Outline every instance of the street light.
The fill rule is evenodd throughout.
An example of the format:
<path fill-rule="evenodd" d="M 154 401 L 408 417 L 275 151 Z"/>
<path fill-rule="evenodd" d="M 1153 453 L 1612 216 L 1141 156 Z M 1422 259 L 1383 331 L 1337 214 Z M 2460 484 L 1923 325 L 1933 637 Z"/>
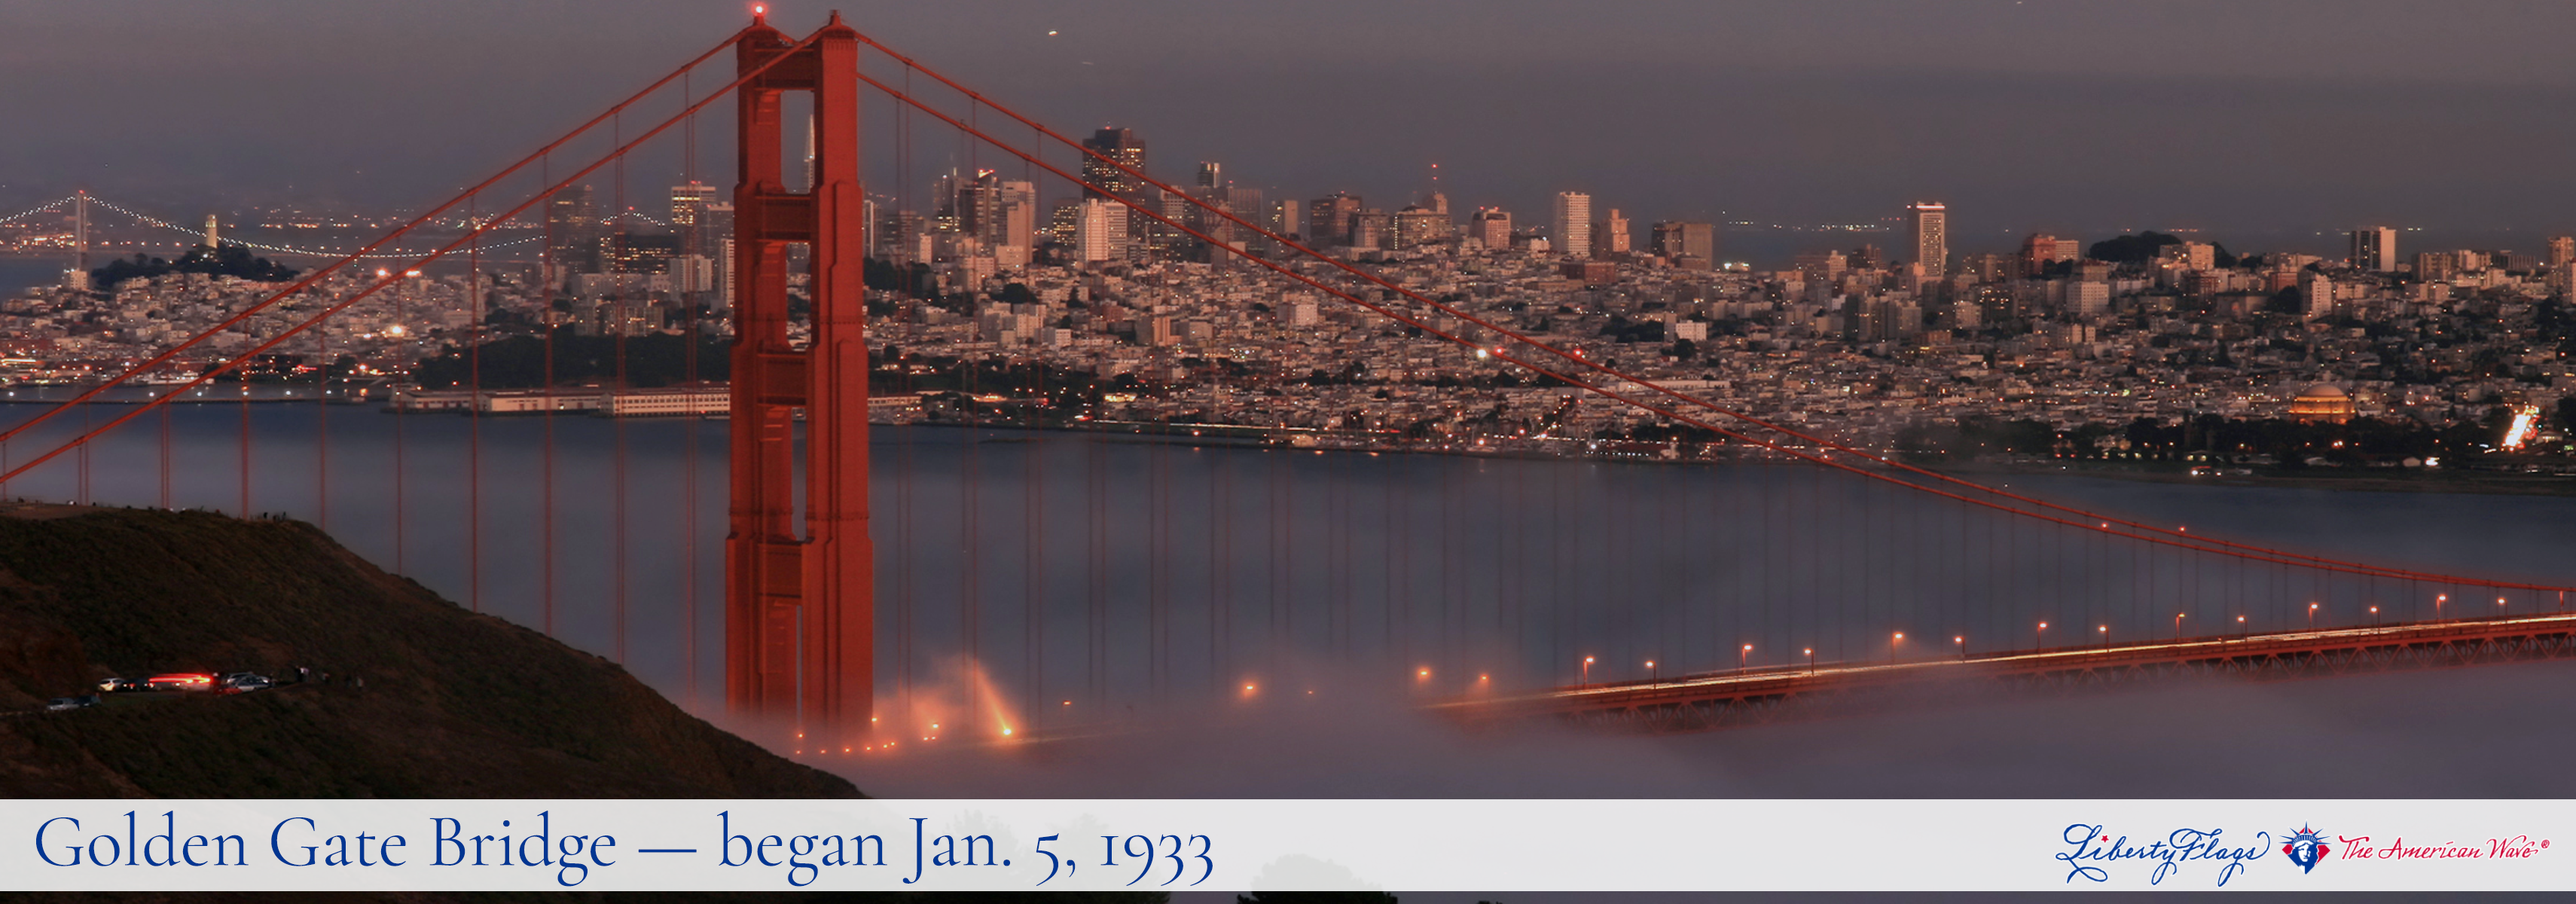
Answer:
<path fill-rule="evenodd" d="M 1583 659 L 1582 666 L 1582 677 L 1578 687 L 1584 687 L 1588 686 L 1588 672 L 1589 668 L 1595 661 L 1594 657 L 1587 656 Z"/>
<path fill-rule="evenodd" d="M 2372 623 L 2375 627 L 2379 622 L 2378 616 L 2379 612 L 2379 607 L 2374 605 L 2367 608 L 2372 617 Z"/>
<path fill-rule="evenodd" d="M 2500 596 L 2497 599 L 2497 604 L 2499 607 L 2500 615 L 2507 602 L 2507 598 Z"/>
<path fill-rule="evenodd" d="M 1650 687 L 1655 686 L 1659 686 L 1659 674 L 1657 671 L 1657 663 L 1653 660 L 1649 660 L 1644 663 L 1650 670 Z"/>
<path fill-rule="evenodd" d="M 2034 649 L 2035 651 L 2044 647 L 2044 632 L 2049 625 L 2047 621 L 2041 621 L 2037 623 L 2037 628 L 2035 635 Z"/>
<path fill-rule="evenodd" d="M 2309 627 L 2313 630 L 2315 615 L 2320 604 L 2312 601 L 2308 608 L 2308 619 Z"/>
<path fill-rule="evenodd" d="M 1905 636 L 1903 632 L 1894 632 L 1891 647 L 1891 663 L 1897 661 L 1901 656 L 1901 645 Z"/>
<path fill-rule="evenodd" d="M 2447 594 L 2438 594 L 2436 600 L 2436 620 L 2442 620 L 2441 610 L 2443 605 L 2447 600 Z"/>
<path fill-rule="evenodd" d="M 2181 638 L 2181 623 L 2187 613 L 2177 613 L 2175 620 L 2175 638 L 2178 642 Z"/>
<path fill-rule="evenodd" d="M 1961 660 L 1964 661 L 1968 658 L 1964 646 L 1964 635 L 1954 636 L 1954 642 L 1958 648 Z"/>
<path fill-rule="evenodd" d="M 1739 667 L 1739 671 L 1743 671 L 1749 668 L 1749 653 L 1754 647 L 1750 644 L 1745 644 L 1740 648 Z"/>
<path fill-rule="evenodd" d="M 1803 652 L 1809 660 L 1810 668 L 1810 675 L 1815 674 L 1815 653 L 1813 648 L 1804 648 Z"/>
<path fill-rule="evenodd" d="M 2109 644 L 2107 634 L 2107 625 L 2102 625 L 2097 628 L 2103 643 L 2105 650 Z"/>
<path fill-rule="evenodd" d="M 2246 622 L 2247 620 L 2245 615 L 2239 614 L 2235 619 L 2239 625 L 2240 631 L 2240 640 L 2244 639 L 2247 634 Z"/>

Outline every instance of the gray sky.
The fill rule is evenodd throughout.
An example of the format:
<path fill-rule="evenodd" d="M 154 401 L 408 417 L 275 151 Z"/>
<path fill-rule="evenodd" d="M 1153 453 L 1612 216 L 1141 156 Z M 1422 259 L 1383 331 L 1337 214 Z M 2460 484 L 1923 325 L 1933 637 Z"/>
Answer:
<path fill-rule="evenodd" d="M 1949 202 L 1960 248 L 1973 251 L 2035 229 L 2099 237 L 2121 228 L 2201 228 L 2244 251 L 2293 243 L 2287 236 L 2380 221 L 2439 230 L 2568 231 L 2576 84 L 2576 6 L 2553 2 L 2350 0 L 1830 0 L 1573 4 L 1520 0 L 1263 3 L 843 2 L 852 24 L 1068 131 L 1115 123 L 1142 131 L 1161 176 L 1186 181 L 1197 159 L 1222 159 L 1235 179 L 1305 198 L 1347 187 L 1390 209 L 1425 189 L 1432 161 L 1455 205 L 1501 204 L 1536 220 L 1552 190 L 1585 189 L 1638 220 L 1717 217 L 1788 223 L 1867 222 L 1921 196 Z M 0 1 L 0 204 L 51 199 L 77 184 L 174 206 L 317 198 L 388 207 L 421 205 L 511 159 L 738 27 L 749 4 L 727 0 L 443 0 L 439 2 L 146 0 Z M 917 175 L 960 155 L 956 139 L 924 128 L 913 155 Z M 828 5 L 786 1 L 775 21 L 795 33 L 818 25 Z M 631 185 L 649 189 L 675 167 L 640 165 Z"/>

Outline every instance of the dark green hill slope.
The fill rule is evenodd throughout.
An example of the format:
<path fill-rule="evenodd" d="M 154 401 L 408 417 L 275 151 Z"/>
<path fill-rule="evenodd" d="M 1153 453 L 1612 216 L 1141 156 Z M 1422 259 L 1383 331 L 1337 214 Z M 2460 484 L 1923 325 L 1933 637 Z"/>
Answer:
<path fill-rule="evenodd" d="M 0 504 L 0 713 L 0 778 L 0 797 L 855 797 L 859 792 L 843 779 L 784 760 L 681 711 L 615 665 L 500 619 L 468 612 L 406 579 L 386 575 L 302 522 L 240 520 L 209 513 Z M 27 713 L 50 697 L 79 694 L 106 675 L 140 677 L 159 672 L 252 670 L 289 680 L 296 665 L 332 674 L 333 680 L 237 694 L 112 694 L 105 706 L 63 713 Z"/>

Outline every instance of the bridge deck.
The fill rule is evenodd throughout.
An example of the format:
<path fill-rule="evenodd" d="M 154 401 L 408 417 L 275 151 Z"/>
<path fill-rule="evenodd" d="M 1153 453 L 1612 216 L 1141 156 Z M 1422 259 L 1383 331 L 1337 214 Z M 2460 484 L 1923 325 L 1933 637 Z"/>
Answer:
<path fill-rule="evenodd" d="M 2344 674 L 2576 657 L 2576 613 L 2434 621 L 2032 650 L 1935 659 L 1762 668 L 1555 689 L 1535 693 L 1449 699 L 1428 708 L 1471 723 L 1549 717 L 1582 723 L 1665 731 L 1700 730 L 1878 709 L 1958 692 L 1962 687 L 2081 687 L 2120 685 L 2166 677 L 2202 676 L 2281 680 Z"/>

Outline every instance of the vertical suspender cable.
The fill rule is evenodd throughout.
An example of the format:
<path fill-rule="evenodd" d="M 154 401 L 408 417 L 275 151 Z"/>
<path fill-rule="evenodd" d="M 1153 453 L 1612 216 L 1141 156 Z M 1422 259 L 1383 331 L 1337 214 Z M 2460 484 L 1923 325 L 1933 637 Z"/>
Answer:
<path fill-rule="evenodd" d="M 555 636 L 554 575 L 555 554 L 554 501 L 555 336 L 557 331 L 553 315 L 562 272 L 549 272 L 544 276 L 543 297 L 547 299 L 541 328 L 544 335 L 541 359 L 541 463 L 539 479 L 541 492 L 541 536 L 540 601 L 542 630 L 549 636 Z M 548 216 L 546 245 L 553 246 L 553 216 Z M 559 263 L 559 270 L 569 271 L 571 265 Z M 547 180 L 551 185 L 549 156 Z"/>
<path fill-rule="evenodd" d="M 480 473 L 482 395 L 480 358 L 485 337 L 485 293 L 479 281 L 479 235 L 468 246 L 471 324 L 467 328 L 469 402 L 467 408 L 469 421 L 468 464 L 469 482 L 467 532 L 469 590 L 469 606 L 472 611 L 481 612 Z M 551 242 L 541 244 L 538 272 L 543 275 L 550 267 Z M 471 214 L 478 199 L 469 199 L 469 219 Z"/>
<path fill-rule="evenodd" d="M 628 432 L 626 422 L 614 409 L 611 399 L 629 389 L 628 338 L 638 319 L 627 277 L 630 240 L 626 232 L 626 158 L 621 154 L 613 165 L 613 214 L 612 245 L 617 257 L 613 264 L 618 270 L 614 306 L 617 322 L 613 335 L 613 373 L 609 397 L 601 400 L 601 412 L 611 417 L 613 434 L 611 596 L 614 661 L 622 665 L 627 661 L 628 586 L 627 555 Z M 613 121 L 613 144 L 622 145 L 622 113 Z"/>
<path fill-rule="evenodd" d="M 681 612 L 679 637 L 685 705 L 694 708 L 698 703 L 699 685 L 696 632 L 698 617 L 698 480 L 700 427 L 703 417 L 693 411 L 682 421 L 681 538 Z M 682 385 L 699 390 L 700 310 L 706 291 L 683 292 L 684 340 Z M 683 181 L 694 189 L 698 186 L 696 116 L 692 111 L 683 124 Z M 692 209 L 691 221 L 681 239 L 686 254 L 703 256 L 708 252 L 702 241 L 709 212 L 701 203 Z M 683 72 L 683 108 L 692 105 L 694 96 L 689 73 Z"/>

